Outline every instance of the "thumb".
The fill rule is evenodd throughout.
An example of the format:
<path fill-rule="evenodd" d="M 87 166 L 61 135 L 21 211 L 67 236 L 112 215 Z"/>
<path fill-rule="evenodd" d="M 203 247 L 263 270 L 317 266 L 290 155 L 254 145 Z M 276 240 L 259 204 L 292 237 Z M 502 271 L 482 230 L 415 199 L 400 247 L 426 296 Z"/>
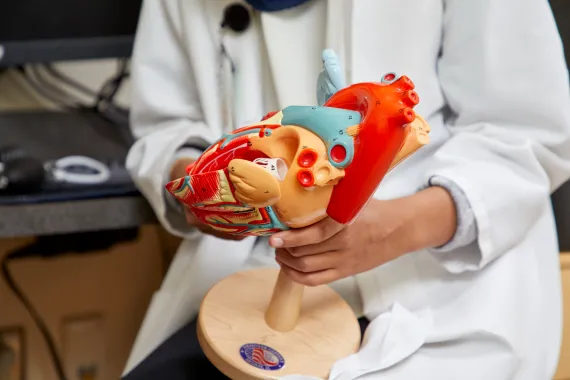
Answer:
<path fill-rule="evenodd" d="M 192 158 L 182 158 L 177 160 L 176 160 L 170 169 L 170 178 L 171 180 L 175 180 L 186 176 L 187 175 L 186 170 L 187 166 L 196 161 Z"/>
<path fill-rule="evenodd" d="M 186 220 L 188 224 L 195 226 L 200 224 L 201 223 L 199 219 L 186 207 L 185 206 L 184 211 Z"/>

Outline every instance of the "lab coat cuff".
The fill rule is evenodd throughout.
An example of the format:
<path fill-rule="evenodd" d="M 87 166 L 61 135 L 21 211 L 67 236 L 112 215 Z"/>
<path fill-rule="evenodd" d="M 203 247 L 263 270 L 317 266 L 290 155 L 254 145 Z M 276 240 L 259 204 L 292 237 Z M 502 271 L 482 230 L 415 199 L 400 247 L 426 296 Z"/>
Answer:
<path fill-rule="evenodd" d="M 429 176 L 422 189 L 432 186 L 441 186 L 449 192 L 455 204 L 457 212 L 457 225 L 456 232 L 452 239 L 443 246 L 427 249 L 430 253 L 447 270 L 452 273 L 459 273 L 467 271 L 475 271 L 480 269 L 486 264 L 485 256 L 485 247 L 490 247 L 489 235 L 486 226 L 488 226 L 485 210 L 482 206 L 482 201 L 476 191 L 463 176 L 452 173 L 442 173 Z"/>
<path fill-rule="evenodd" d="M 458 248 L 466 246 L 474 242 L 477 238 L 477 225 L 474 214 L 468 199 L 463 191 L 452 181 L 442 176 L 432 176 L 425 187 L 438 186 L 446 189 L 451 196 L 455 204 L 457 220 L 456 232 L 450 241 L 442 246 L 430 249 L 434 252 L 450 252 Z"/>

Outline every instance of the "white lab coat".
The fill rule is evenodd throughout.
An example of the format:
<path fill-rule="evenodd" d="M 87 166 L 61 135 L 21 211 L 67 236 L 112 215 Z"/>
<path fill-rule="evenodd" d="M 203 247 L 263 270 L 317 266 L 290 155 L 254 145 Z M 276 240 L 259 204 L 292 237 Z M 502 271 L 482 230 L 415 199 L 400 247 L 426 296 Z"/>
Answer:
<path fill-rule="evenodd" d="M 361 352 L 337 362 L 329 379 L 550 380 L 557 365 L 561 335 L 561 295 L 557 243 L 549 194 L 570 176 L 570 90 L 561 44 L 547 0 L 315 0 L 292 10 L 256 15 L 251 26 L 244 34 L 227 33 L 223 39 L 236 69 L 233 78 L 219 56 L 219 26 L 227 0 L 145 0 L 136 44 L 133 71 L 133 130 L 138 138 L 126 162 L 133 178 L 154 209 L 162 224 L 174 234 L 186 237 L 160 290 L 155 294 L 125 370 L 131 369 L 173 332 L 195 316 L 203 293 L 221 278 L 247 267 L 276 265 L 268 246 L 254 247 L 254 239 L 234 243 L 197 235 L 185 226 L 181 217 L 167 208 L 163 188 L 174 151 L 185 142 L 211 143 L 229 128 L 258 120 L 266 112 L 294 104 L 316 104 L 315 85 L 321 65 L 320 52 L 325 46 L 334 49 L 343 60 L 349 83 L 378 80 L 385 72 L 395 71 L 411 77 L 422 100 L 416 110 L 431 123 L 431 143 L 387 176 L 375 195 L 376 199 L 388 199 L 416 192 L 434 174 L 453 180 L 466 194 L 478 223 L 478 241 L 449 253 L 430 250 L 412 253 L 375 269 L 332 285 L 350 302 L 357 315 L 366 315 L 371 321 Z"/>

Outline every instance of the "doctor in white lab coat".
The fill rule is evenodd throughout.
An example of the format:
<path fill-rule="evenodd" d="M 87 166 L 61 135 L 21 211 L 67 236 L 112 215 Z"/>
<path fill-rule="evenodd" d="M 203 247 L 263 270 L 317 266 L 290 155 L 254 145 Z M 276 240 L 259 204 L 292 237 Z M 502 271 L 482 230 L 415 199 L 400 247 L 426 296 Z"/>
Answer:
<path fill-rule="evenodd" d="M 315 85 L 322 66 L 320 51 L 329 47 L 338 53 L 347 82 L 378 81 L 384 73 L 394 71 L 411 77 L 421 100 L 415 111 L 426 118 L 431 127 L 431 143 L 387 175 L 363 215 L 362 230 L 397 229 L 388 219 L 403 220 L 397 212 L 387 217 L 389 210 L 414 208 L 414 228 L 402 230 L 404 240 L 420 243 L 393 250 L 396 242 L 370 243 L 361 235 L 356 249 L 344 247 L 343 260 L 364 261 L 362 265 L 345 265 L 343 270 L 328 270 L 317 262 L 306 271 L 296 265 L 309 243 L 316 243 L 315 257 L 327 257 L 344 239 L 357 233 L 328 227 L 329 235 L 295 234 L 272 240 L 272 246 L 302 246 L 277 252 L 280 263 L 294 279 L 310 284 L 329 283 L 349 302 L 358 316 L 370 320 L 361 351 L 336 363 L 329 379 L 551 380 L 557 365 L 561 335 L 561 296 L 557 241 L 549 194 L 570 176 L 570 89 L 561 43 L 547 0 L 309 0 L 281 10 L 264 9 L 259 3 L 277 3 L 273 1 L 241 1 L 250 11 L 251 23 L 244 31 L 219 30 L 229 0 L 145 0 L 134 53 L 132 117 L 136 141 L 126 162 L 134 180 L 153 207 L 161 223 L 174 234 L 185 238 L 159 291 L 154 296 L 125 369 L 127 375 L 169 337 L 194 319 L 206 289 L 229 274 L 251 267 L 279 265 L 267 239 L 226 240 L 199 231 L 186 221 L 184 213 L 163 191 L 174 163 L 192 158 L 227 131 L 258 120 L 267 112 L 293 105 L 316 105 Z M 424 196 L 437 187 L 436 198 Z M 428 207 L 431 198 L 438 210 Z M 340 268 L 334 260 L 328 268 Z"/>

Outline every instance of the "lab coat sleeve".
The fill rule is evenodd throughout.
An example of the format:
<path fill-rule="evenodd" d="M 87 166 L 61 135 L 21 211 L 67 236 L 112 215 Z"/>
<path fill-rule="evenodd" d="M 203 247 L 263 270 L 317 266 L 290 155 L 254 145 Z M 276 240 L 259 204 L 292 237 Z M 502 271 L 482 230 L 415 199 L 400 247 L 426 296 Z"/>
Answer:
<path fill-rule="evenodd" d="M 195 231 L 187 225 L 183 214 L 167 200 L 168 195 L 164 190 L 170 167 L 177 151 L 185 144 L 206 148 L 215 140 L 214 133 L 205 123 L 195 84 L 193 69 L 181 42 L 181 29 L 178 2 L 172 1 L 147 0 L 143 3 L 133 55 L 131 120 L 132 130 L 136 140 L 128 155 L 126 165 L 136 185 L 149 202 L 162 225 L 170 232 L 181 237 L 195 236 Z"/>
<path fill-rule="evenodd" d="M 547 0 L 445 0 L 444 5 L 444 31 L 441 56 L 438 63 L 440 82 L 452 115 L 447 124 L 452 135 L 429 160 L 425 183 L 435 176 L 446 178 L 459 186 L 467 197 L 476 220 L 479 235 L 474 243 L 450 252 L 430 252 L 451 272 L 478 270 L 523 240 L 543 210 L 549 206 L 550 194 L 570 176 L 570 98 L 569 81 L 561 43 L 553 16 Z"/>

